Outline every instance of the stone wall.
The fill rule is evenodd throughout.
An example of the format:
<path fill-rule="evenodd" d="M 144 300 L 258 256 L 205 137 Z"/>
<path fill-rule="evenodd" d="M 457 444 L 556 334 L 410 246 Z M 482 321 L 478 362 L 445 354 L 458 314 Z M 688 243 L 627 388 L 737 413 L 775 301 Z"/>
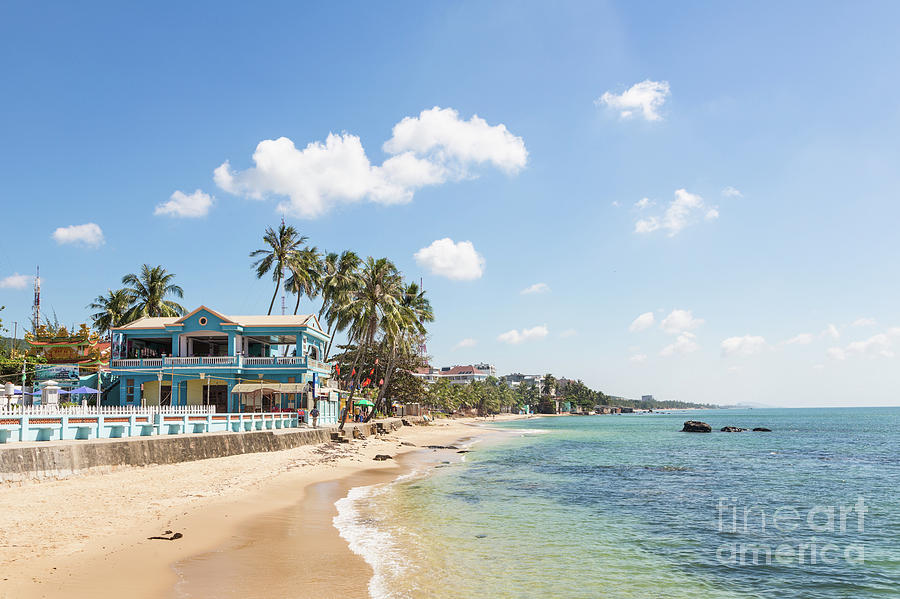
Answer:
<path fill-rule="evenodd" d="M 329 427 L 316 429 L 284 429 L 277 432 L 267 431 L 140 437 L 110 440 L 31 443 L 25 446 L 12 445 L 0 447 L 0 483 L 49 478 L 62 478 L 76 474 L 94 471 L 109 471 L 121 467 L 134 467 L 175 463 L 244 454 L 285 450 L 300 446 L 324 443 L 331 440 L 331 433 L 337 429 Z M 357 428 L 366 436 L 376 433 L 375 422 L 366 424 L 346 424 L 345 429 Z M 403 425 L 396 419 L 379 422 L 385 430 L 395 430 Z"/>

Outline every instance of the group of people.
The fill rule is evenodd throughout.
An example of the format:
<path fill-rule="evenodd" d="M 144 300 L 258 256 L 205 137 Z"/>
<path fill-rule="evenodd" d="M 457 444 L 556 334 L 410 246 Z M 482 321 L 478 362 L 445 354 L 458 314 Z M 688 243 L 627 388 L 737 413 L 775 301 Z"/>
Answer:
<path fill-rule="evenodd" d="M 317 428 L 317 422 L 320 414 L 317 407 L 313 407 L 309 412 L 309 421 L 313 427 L 313 428 Z M 306 413 L 305 409 L 298 409 L 298 416 L 301 421 L 305 421 Z"/>

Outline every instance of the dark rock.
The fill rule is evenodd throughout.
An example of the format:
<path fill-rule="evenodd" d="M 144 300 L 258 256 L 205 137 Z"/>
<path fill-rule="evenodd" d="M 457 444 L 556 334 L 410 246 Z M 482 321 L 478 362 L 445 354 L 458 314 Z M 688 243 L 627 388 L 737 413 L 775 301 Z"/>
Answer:
<path fill-rule="evenodd" d="M 458 447 L 454 446 L 431 445 L 430 445 L 424 447 L 432 449 L 458 449 Z"/>
<path fill-rule="evenodd" d="M 402 419 L 401 421 L 403 426 L 412 426 L 412 424 L 408 421 L 406 419 Z"/>
<path fill-rule="evenodd" d="M 464 454 L 469 453 L 469 450 L 460 450 L 456 452 L 459 454 Z"/>
<path fill-rule="evenodd" d="M 726 426 L 720 429 L 721 432 L 743 432 L 747 430 L 747 429 L 742 428 L 733 426 Z"/>
<path fill-rule="evenodd" d="M 161 536 L 157 536 L 149 537 L 148 540 L 166 540 L 171 541 L 179 539 L 183 537 L 183 534 L 179 532 L 171 533 L 171 531 L 167 531 L 163 534 L 171 534 L 171 537 Z"/>
<path fill-rule="evenodd" d="M 373 459 L 377 461 L 383 461 L 393 459 L 393 457 L 389 455 L 383 454 L 377 454 Z"/>
<path fill-rule="evenodd" d="M 687 432 L 708 433 L 712 432 L 712 428 L 709 424 L 699 421 L 690 420 L 685 422 L 683 427 L 682 432 Z"/>
<path fill-rule="evenodd" d="M 402 441 L 401 444 L 402 445 L 407 446 L 416 447 L 416 445 L 412 443 L 406 441 Z"/>
<path fill-rule="evenodd" d="M 763 427 L 757 427 L 752 429 L 755 432 L 772 432 L 771 429 Z"/>
<path fill-rule="evenodd" d="M 485 538 L 488 536 L 485 534 L 478 534 L 474 536 L 477 538 Z"/>

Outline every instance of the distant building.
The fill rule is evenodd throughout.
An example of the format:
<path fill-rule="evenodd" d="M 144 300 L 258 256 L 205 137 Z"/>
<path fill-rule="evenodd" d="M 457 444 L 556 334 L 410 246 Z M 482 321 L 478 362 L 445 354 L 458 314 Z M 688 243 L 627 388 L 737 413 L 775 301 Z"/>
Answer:
<path fill-rule="evenodd" d="M 448 366 L 438 369 L 430 367 L 421 368 L 413 374 L 427 384 L 431 384 L 439 380 L 444 379 L 454 384 L 466 384 L 477 381 L 483 381 L 492 376 L 495 376 L 496 369 L 493 365 L 484 363 L 472 365 L 460 365 Z"/>
<path fill-rule="evenodd" d="M 654 401 L 654 396 L 652 395 L 642 395 L 641 397 L 641 401 L 644 402 L 650 402 Z"/>
<path fill-rule="evenodd" d="M 521 383 L 529 384 L 533 384 L 540 390 L 543 384 L 544 379 L 544 375 L 531 375 L 519 373 L 513 373 L 500 377 L 502 381 L 512 388 L 518 387 Z"/>

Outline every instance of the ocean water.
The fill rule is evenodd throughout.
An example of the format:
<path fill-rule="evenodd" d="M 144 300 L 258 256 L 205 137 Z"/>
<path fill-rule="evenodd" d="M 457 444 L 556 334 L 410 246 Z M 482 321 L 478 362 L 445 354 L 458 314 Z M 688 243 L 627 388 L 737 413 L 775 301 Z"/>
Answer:
<path fill-rule="evenodd" d="M 335 526 L 377 571 L 368 588 L 374 597 L 594 597 L 827 598 L 900 597 L 900 408 L 837 409 L 723 410 L 611 416 L 539 418 L 497 425 L 505 432 L 436 469 L 412 474 L 387 485 L 354 489 L 339 505 Z M 768 427 L 774 432 L 692 434 L 678 432 L 686 419 L 702 419 L 713 426 Z"/>

